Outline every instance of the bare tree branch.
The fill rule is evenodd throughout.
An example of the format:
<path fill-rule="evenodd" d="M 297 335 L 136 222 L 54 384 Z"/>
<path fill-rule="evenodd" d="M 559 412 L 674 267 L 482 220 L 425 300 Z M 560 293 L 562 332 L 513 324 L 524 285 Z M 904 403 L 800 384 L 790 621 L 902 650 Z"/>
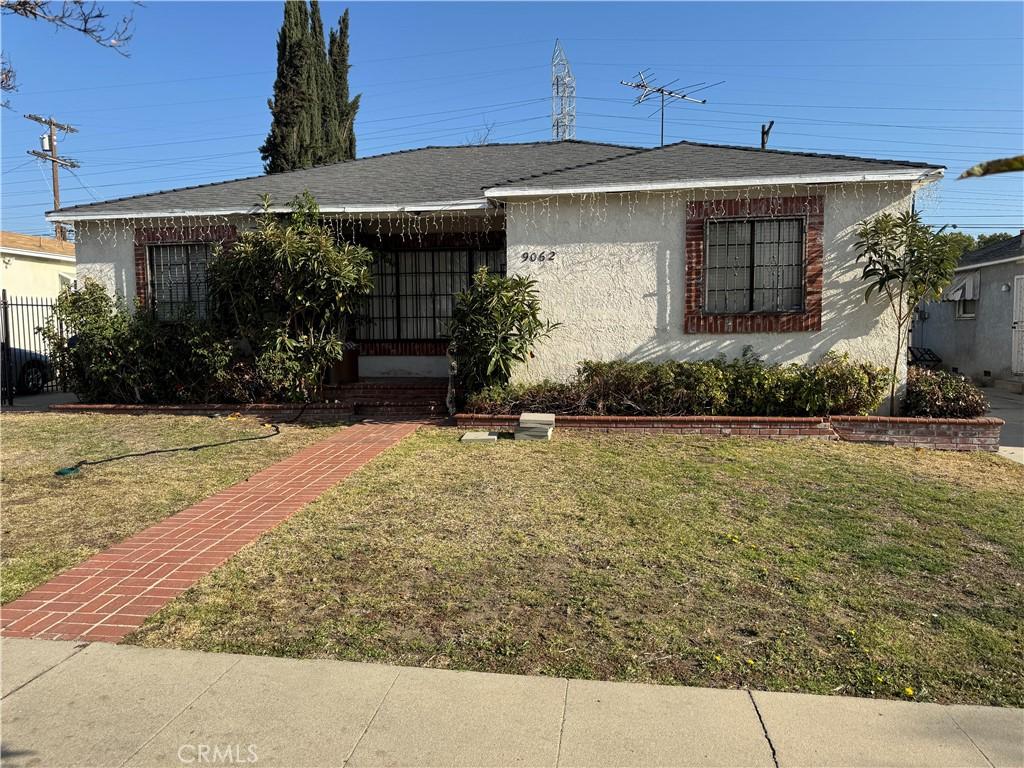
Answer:
<path fill-rule="evenodd" d="M 0 92 L 6 93 L 17 91 L 16 73 L 5 54 L 0 54 Z M 0 102 L 0 107 L 9 108 L 9 99 L 3 98 Z"/>
<path fill-rule="evenodd" d="M 123 17 L 110 28 L 108 20 L 109 16 L 102 6 L 91 0 L 64 0 L 57 2 L 50 0 L 0 0 L 0 10 L 4 14 L 18 15 L 28 19 L 39 20 L 53 24 L 59 28 L 80 32 L 102 46 L 110 48 L 125 56 L 129 55 L 124 46 L 131 40 L 133 32 L 133 14 L 129 13 Z"/>

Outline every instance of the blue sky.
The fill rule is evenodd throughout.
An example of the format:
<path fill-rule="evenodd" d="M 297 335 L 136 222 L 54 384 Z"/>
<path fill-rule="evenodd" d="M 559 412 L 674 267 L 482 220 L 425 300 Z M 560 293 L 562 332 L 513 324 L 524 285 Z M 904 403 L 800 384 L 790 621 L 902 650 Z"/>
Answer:
<path fill-rule="evenodd" d="M 363 94 L 357 125 L 359 156 L 425 145 L 467 143 L 490 124 L 493 142 L 550 139 L 550 56 L 556 36 L 562 39 L 577 80 L 577 138 L 649 146 L 658 143 L 658 122 L 649 106 L 634 107 L 630 91 L 617 83 L 648 67 L 664 82 L 727 81 L 705 93 L 707 105 L 672 105 L 666 119 L 666 139 L 757 145 L 760 123 L 775 119 L 771 147 L 929 161 L 948 165 L 947 180 L 919 202 L 932 224 L 957 224 L 972 233 L 1024 228 L 1023 174 L 955 182 L 962 169 L 980 160 L 1024 152 L 1024 4 L 1020 3 L 720 3 L 351 3 L 352 89 Z M 266 134 L 282 3 L 276 2 L 149 2 L 135 9 L 136 29 L 127 59 L 72 32 L 57 32 L 38 22 L 3 16 L 2 49 L 17 68 L 20 89 L 2 115 L 2 228 L 47 234 L 43 212 L 50 207 L 49 169 L 24 154 L 38 145 L 39 126 L 20 117 L 27 112 L 50 114 L 81 129 L 61 142 L 60 152 L 82 163 L 75 176 L 62 173 L 62 202 L 70 204 L 257 174 L 263 170 L 257 149 Z M 323 2 L 325 24 L 335 22 L 346 4 Z M 128 10 L 128 4 L 104 2 L 112 16 Z"/>

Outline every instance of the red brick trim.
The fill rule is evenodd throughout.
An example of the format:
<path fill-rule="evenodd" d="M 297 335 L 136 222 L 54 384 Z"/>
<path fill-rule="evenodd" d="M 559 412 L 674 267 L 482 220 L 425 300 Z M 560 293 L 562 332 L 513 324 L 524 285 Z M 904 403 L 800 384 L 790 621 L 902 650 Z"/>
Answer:
<path fill-rule="evenodd" d="M 962 451 L 998 451 L 1002 420 L 997 418 L 947 419 L 833 416 L 829 417 L 753 417 L 719 416 L 644 417 L 636 416 L 555 416 L 556 428 L 639 434 L 658 433 L 756 437 L 775 439 L 807 438 L 873 443 L 882 445 Z M 459 414 L 454 417 L 459 428 L 513 431 L 518 423 L 517 415 Z"/>
<path fill-rule="evenodd" d="M 819 331 L 821 326 L 823 268 L 823 245 L 824 199 L 820 196 L 800 196 L 794 197 L 694 202 L 687 205 L 685 248 L 686 252 L 684 333 L 742 333 Z M 754 218 L 803 218 L 805 235 L 805 292 L 803 312 L 768 314 L 710 314 L 704 312 L 705 222 L 711 219 Z"/>
<path fill-rule="evenodd" d="M 375 356 L 445 356 L 447 352 L 448 342 L 444 340 L 423 340 L 419 341 L 358 341 L 360 355 Z"/>
<path fill-rule="evenodd" d="M 134 259 L 136 296 L 142 303 L 149 299 L 149 269 L 147 251 L 147 246 L 152 244 L 175 243 L 216 242 L 226 246 L 237 240 L 237 228 L 233 225 L 213 225 L 209 226 L 183 227 L 136 228 L 134 234 Z"/>

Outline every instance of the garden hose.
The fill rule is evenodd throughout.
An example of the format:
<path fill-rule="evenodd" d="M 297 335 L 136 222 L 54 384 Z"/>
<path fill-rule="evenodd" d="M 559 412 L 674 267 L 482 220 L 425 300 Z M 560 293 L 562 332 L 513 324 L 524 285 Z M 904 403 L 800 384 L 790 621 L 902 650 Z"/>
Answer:
<path fill-rule="evenodd" d="M 304 403 L 298 414 L 293 418 L 283 421 L 268 423 L 262 425 L 273 429 L 269 433 L 236 438 L 217 442 L 163 449 L 153 449 L 145 451 L 128 453 L 95 460 L 81 460 L 73 465 L 57 469 L 54 473 L 57 477 L 67 477 L 77 475 L 83 467 L 98 465 L 130 458 L 178 452 L 195 452 L 203 449 L 223 446 L 238 443 L 269 439 L 281 433 L 280 424 L 284 424 L 297 422 L 303 416 L 308 404 Z M 235 413 L 227 418 L 239 418 L 240 414 Z"/>

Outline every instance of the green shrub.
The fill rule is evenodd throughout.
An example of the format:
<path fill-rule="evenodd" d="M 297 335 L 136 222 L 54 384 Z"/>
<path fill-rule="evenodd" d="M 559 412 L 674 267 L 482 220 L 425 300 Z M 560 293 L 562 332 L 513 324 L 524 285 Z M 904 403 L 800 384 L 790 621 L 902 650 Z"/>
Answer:
<path fill-rule="evenodd" d="M 884 398 L 891 374 L 882 367 L 867 363 L 851 362 L 847 353 L 839 354 L 830 352 L 813 364 L 800 367 L 800 379 L 796 395 L 799 409 L 810 415 L 867 415 L 875 412 L 880 406 Z"/>
<path fill-rule="evenodd" d="M 232 340 L 235 350 L 245 350 L 240 361 L 252 381 L 262 387 L 261 398 L 271 400 L 307 401 L 317 396 L 328 366 L 343 356 L 349 318 L 355 313 L 359 302 L 373 287 L 369 269 L 374 254 L 364 247 L 338 241 L 332 229 L 322 221 L 315 201 L 307 192 L 293 200 L 291 213 L 285 216 L 263 212 L 254 230 L 242 233 L 232 249 L 216 251 L 208 266 L 211 317 L 221 333 Z"/>
<path fill-rule="evenodd" d="M 545 381 L 537 384 L 490 387 L 469 398 L 466 410 L 477 413 L 512 414 L 529 410 L 564 414 L 665 416 L 702 415 L 797 416 L 836 414 L 865 415 L 879 408 L 888 380 L 883 367 L 850 361 L 845 355 L 829 354 L 813 365 L 768 365 L 747 350 L 737 360 L 673 361 L 661 363 L 616 361 L 581 361 L 575 377 L 567 383 Z"/>
<path fill-rule="evenodd" d="M 908 378 L 903 410 L 903 415 L 939 418 L 974 418 L 984 415 L 989 409 L 989 403 L 983 392 L 966 377 L 942 371 L 934 371 L 912 366 L 908 371 Z"/>
<path fill-rule="evenodd" d="M 80 290 L 64 289 L 59 296 L 43 334 L 49 343 L 53 364 L 62 383 L 86 402 L 141 403 L 171 402 L 206 402 L 222 398 L 226 367 L 230 358 L 228 345 L 218 340 L 208 326 L 188 316 L 173 324 L 161 323 L 148 311 L 140 307 L 133 312 L 110 296 L 101 284 L 86 277 Z"/>
<path fill-rule="evenodd" d="M 310 400 L 318 394 L 327 366 L 342 357 L 349 323 L 358 302 L 371 288 L 369 266 L 374 254 L 362 247 L 337 241 L 331 228 L 322 222 L 314 199 L 306 194 L 295 199 L 290 215 L 262 214 L 255 230 L 244 232 L 231 250 L 217 249 L 208 266 L 210 322 L 186 314 L 173 322 L 159 321 L 151 310 L 140 305 L 132 312 L 94 280 L 84 279 L 82 289 L 62 291 L 44 334 L 50 344 L 55 368 L 65 385 L 85 401 L 115 403 L 297 401 Z"/>
<path fill-rule="evenodd" d="M 540 316 L 540 304 L 535 281 L 523 276 L 506 277 L 490 274 L 482 266 L 473 277 L 471 285 L 456 297 L 449 329 L 449 352 L 456 363 L 456 375 L 460 387 L 470 394 L 491 386 L 507 384 L 515 365 L 526 361 L 532 354 L 533 345 L 550 334 L 557 324 L 543 321 Z"/>

